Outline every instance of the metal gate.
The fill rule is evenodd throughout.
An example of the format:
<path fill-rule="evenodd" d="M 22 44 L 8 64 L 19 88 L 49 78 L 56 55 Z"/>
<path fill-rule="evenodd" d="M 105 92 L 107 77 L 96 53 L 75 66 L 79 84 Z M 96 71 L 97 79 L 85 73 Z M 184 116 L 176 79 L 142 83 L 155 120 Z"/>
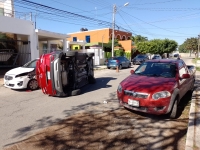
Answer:
<path fill-rule="evenodd" d="M 0 51 L 0 67 L 15 67 L 24 65 L 26 63 L 31 60 L 30 42 L 29 41 L 9 40 L 0 40 L 1 44 Z"/>

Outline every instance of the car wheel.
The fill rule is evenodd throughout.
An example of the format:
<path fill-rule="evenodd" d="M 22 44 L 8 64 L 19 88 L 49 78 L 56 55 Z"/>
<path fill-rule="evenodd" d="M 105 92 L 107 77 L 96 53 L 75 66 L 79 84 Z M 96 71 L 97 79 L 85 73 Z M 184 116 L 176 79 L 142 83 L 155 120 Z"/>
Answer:
<path fill-rule="evenodd" d="M 36 79 L 31 79 L 28 83 L 27 88 L 31 90 L 35 90 L 38 89 L 38 83 Z"/>
<path fill-rule="evenodd" d="M 88 82 L 91 84 L 95 84 L 96 83 L 96 79 L 92 76 L 89 76 L 88 78 Z"/>
<path fill-rule="evenodd" d="M 128 68 L 131 68 L 131 63 L 129 63 Z"/>
<path fill-rule="evenodd" d="M 73 56 L 77 55 L 78 52 L 71 51 L 67 51 L 69 52 L 66 52 L 66 56 L 70 56 L 68 57 Z"/>
<path fill-rule="evenodd" d="M 81 92 L 81 90 L 80 89 L 76 89 L 76 90 L 71 91 L 71 96 L 75 96 L 80 94 Z"/>
<path fill-rule="evenodd" d="M 120 71 L 122 69 L 122 65 L 119 65 L 118 69 L 119 68 Z"/>
<path fill-rule="evenodd" d="M 171 110 L 169 114 L 169 116 L 171 119 L 175 119 L 177 116 L 177 112 L 178 104 L 176 99 Z"/>
<path fill-rule="evenodd" d="M 110 69 L 110 67 L 107 67 L 107 69 Z"/>

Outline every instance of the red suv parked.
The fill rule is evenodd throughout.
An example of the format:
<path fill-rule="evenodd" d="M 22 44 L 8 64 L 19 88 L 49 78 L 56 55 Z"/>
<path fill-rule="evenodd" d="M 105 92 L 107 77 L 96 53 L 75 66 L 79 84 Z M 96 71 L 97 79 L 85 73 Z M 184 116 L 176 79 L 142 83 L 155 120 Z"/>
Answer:
<path fill-rule="evenodd" d="M 71 51 L 64 53 L 60 51 L 56 51 L 56 52 L 49 53 L 47 54 L 43 54 L 37 62 L 36 67 L 36 72 L 37 78 L 39 85 L 43 92 L 45 94 L 53 96 L 62 96 L 77 95 L 81 92 L 80 88 L 89 83 L 95 83 L 95 81 L 93 69 L 93 59 L 94 53 L 82 53 L 74 51 Z"/>
<path fill-rule="evenodd" d="M 132 70 L 130 75 L 119 84 L 117 91 L 118 98 L 121 105 L 129 109 L 157 115 L 164 114 L 169 114 L 171 118 L 177 118 L 177 106 L 181 99 L 188 91 L 193 90 L 195 79 L 195 66 L 186 66 L 183 60 L 179 59 L 160 59 L 158 60 L 151 60 L 147 61 L 142 64 L 134 71 Z"/>

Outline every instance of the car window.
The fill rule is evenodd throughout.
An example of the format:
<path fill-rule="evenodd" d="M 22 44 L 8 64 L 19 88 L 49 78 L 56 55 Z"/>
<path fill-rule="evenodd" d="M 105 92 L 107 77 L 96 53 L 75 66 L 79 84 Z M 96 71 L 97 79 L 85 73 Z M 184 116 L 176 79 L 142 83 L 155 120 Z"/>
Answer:
<path fill-rule="evenodd" d="M 182 68 L 184 66 L 183 62 L 179 61 L 179 65 L 178 63 L 179 68 Z"/>
<path fill-rule="evenodd" d="M 36 64 L 37 60 L 38 59 L 31 61 L 25 64 L 23 67 L 28 68 L 36 68 Z"/>
<path fill-rule="evenodd" d="M 159 77 L 163 77 L 168 78 L 175 77 L 176 73 L 176 65 L 173 63 L 158 63 L 150 62 L 146 62 L 142 64 L 135 70 L 135 74 L 138 75 L 150 76 Z"/>
<path fill-rule="evenodd" d="M 124 59 L 125 61 L 129 61 L 128 60 L 125 56 Z"/>
<path fill-rule="evenodd" d="M 137 55 L 136 58 L 145 58 L 145 56 L 143 55 Z"/>

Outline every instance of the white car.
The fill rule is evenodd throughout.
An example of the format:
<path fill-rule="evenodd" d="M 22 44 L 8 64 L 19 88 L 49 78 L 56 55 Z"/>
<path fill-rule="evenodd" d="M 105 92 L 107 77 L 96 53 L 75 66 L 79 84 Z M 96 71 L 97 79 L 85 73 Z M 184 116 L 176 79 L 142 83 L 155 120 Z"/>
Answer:
<path fill-rule="evenodd" d="M 25 88 L 32 90 L 36 90 L 38 87 L 38 83 L 36 79 L 35 73 L 36 63 L 38 59 L 33 59 L 35 60 L 30 61 L 21 67 L 19 67 L 9 70 L 4 76 L 4 86 L 8 88 L 15 89 L 27 89 Z"/>

